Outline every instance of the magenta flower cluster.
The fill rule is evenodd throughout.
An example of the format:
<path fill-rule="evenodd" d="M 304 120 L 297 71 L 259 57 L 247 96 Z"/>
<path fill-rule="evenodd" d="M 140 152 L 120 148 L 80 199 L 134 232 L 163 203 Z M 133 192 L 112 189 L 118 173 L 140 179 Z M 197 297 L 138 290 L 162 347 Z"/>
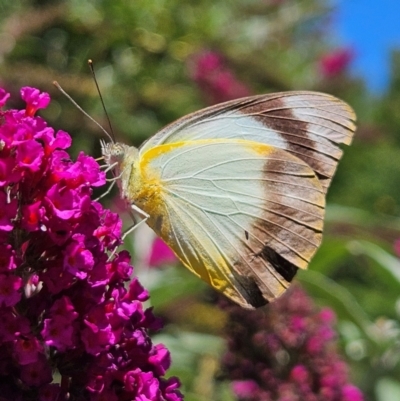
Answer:
<path fill-rule="evenodd" d="M 192 70 L 192 79 L 195 81 L 202 91 L 208 103 L 213 104 L 238 98 L 248 96 L 251 94 L 250 90 L 239 80 L 228 66 L 223 57 L 220 53 L 212 51 L 204 51 L 196 56 L 193 61 Z"/>
<path fill-rule="evenodd" d="M 131 282 L 132 269 L 128 252 L 122 251 L 109 260 L 108 252 L 121 243 L 121 222 L 118 216 L 91 199 L 93 187 L 105 185 L 105 175 L 93 158 L 80 153 L 76 161 L 72 161 L 66 150 L 71 144 L 71 137 L 64 131 L 55 132 L 42 118 L 35 116 L 36 111 L 47 106 L 50 100 L 49 95 L 25 86 L 20 93 L 26 104 L 25 110 L 1 110 L 10 95 L 0 88 L 0 370 L 0 400 L 33 400 L 50 401 L 75 400 L 140 401 L 155 400 L 178 401 L 182 399 L 177 378 L 163 378 L 170 364 L 170 354 L 163 344 L 154 345 L 147 331 L 161 328 L 160 321 L 142 304 L 150 296 L 135 277 Z"/>
<path fill-rule="evenodd" d="M 354 50 L 347 48 L 339 48 L 321 57 L 319 61 L 319 68 L 321 73 L 324 78 L 333 78 L 345 72 L 349 66 L 354 57 Z"/>
<path fill-rule="evenodd" d="M 363 396 L 360 390 L 349 382 L 347 366 L 337 351 L 333 326 L 335 318 L 334 313 L 328 309 L 318 310 L 312 301 L 300 287 L 294 287 L 290 292 L 263 310 L 249 311 L 241 309 L 234 305 L 226 306 L 230 322 L 227 328 L 228 350 L 223 359 L 223 365 L 227 376 L 232 382 L 232 388 L 238 400 L 245 401 L 363 401 Z"/>

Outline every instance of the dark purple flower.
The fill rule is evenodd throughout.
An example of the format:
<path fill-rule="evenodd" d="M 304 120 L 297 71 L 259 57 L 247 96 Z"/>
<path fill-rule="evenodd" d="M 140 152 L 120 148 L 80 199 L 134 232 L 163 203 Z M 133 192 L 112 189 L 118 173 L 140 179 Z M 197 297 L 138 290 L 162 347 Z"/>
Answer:
<path fill-rule="evenodd" d="M 131 394 L 132 399 L 136 399 L 142 401 L 155 400 L 160 398 L 159 389 L 159 385 L 158 380 L 155 379 L 152 372 L 143 372 L 138 368 L 133 370 L 126 373 L 124 379 L 125 387 L 127 390 L 127 392 Z"/>
<path fill-rule="evenodd" d="M 6 344 L 13 341 L 21 335 L 25 336 L 29 335 L 30 331 L 30 327 L 29 320 L 22 316 L 15 315 L 10 308 L 0 308 L 0 318 L 2 323 L 0 326 L 0 338 L 1 342 Z"/>
<path fill-rule="evenodd" d="M 171 361 L 169 352 L 166 347 L 162 344 L 159 344 L 154 347 L 148 360 L 151 365 L 153 365 L 154 368 L 158 375 L 164 375 L 169 367 L 170 367 Z"/>
<path fill-rule="evenodd" d="M 138 280 L 138 279 L 134 278 L 131 282 L 129 288 L 129 299 L 132 300 L 138 300 L 142 302 L 143 302 L 149 299 L 149 294 L 147 290 L 142 286 Z"/>
<path fill-rule="evenodd" d="M 45 344 L 53 347 L 59 351 L 63 352 L 70 348 L 76 347 L 76 332 L 77 328 L 73 323 L 79 316 L 68 297 L 65 296 L 55 301 L 50 310 L 49 318 L 44 319 L 41 334 Z"/>
<path fill-rule="evenodd" d="M 52 375 L 51 368 L 45 355 L 41 353 L 36 361 L 25 365 L 21 365 L 21 374 L 20 376 L 23 383 L 28 386 L 37 387 L 50 383 L 52 380 Z"/>
<path fill-rule="evenodd" d="M 0 305 L 7 306 L 13 306 L 21 299 L 21 294 L 20 290 L 22 287 L 22 279 L 19 277 L 12 274 L 0 274 Z"/>
<path fill-rule="evenodd" d="M 293 287 L 290 292 L 262 311 L 252 311 L 244 310 L 234 305 L 228 305 L 228 301 L 222 301 L 230 317 L 227 328 L 228 344 L 229 349 L 222 360 L 227 376 L 232 382 L 232 389 L 238 400 L 249 401 L 279 400 L 324 401 L 350 401 L 354 396 L 354 401 L 362 401 L 363 397 L 359 389 L 349 383 L 347 366 L 338 353 L 335 342 L 335 333 L 332 326 L 335 320 L 333 312 L 327 309 L 319 311 L 313 304 L 311 300 L 300 287 Z"/>
<path fill-rule="evenodd" d="M 13 229 L 14 225 L 12 221 L 15 218 L 17 210 L 17 200 L 13 199 L 7 200 L 7 194 L 3 192 L 0 192 L 0 203 L 2 206 L 0 209 L 0 230 L 7 232 L 11 231 Z"/>
<path fill-rule="evenodd" d="M 36 231 L 40 229 L 40 223 L 44 218 L 45 214 L 45 210 L 43 206 L 41 201 L 40 201 L 27 205 L 22 206 L 22 212 L 23 216 L 22 223 L 23 228 L 28 231 Z"/>
<path fill-rule="evenodd" d="M 0 399 L 53 401 L 72 400 L 159 400 L 178 401 L 182 399 L 177 379 L 163 377 L 170 365 L 169 351 L 162 345 L 154 345 L 147 331 L 161 328 L 160 321 L 142 303 L 148 299 L 148 293 L 135 277 L 126 287 L 133 271 L 127 251 L 116 253 L 109 261 L 109 252 L 121 243 L 121 222 L 118 216 L 91 199 L 93 187 L 105 185 L 105 175 L 93 158 L 80 153 L 75 163 L 65 150 L 71 145 L 71 138 L 63 131 L 56 132 L 34 113 L 48 105 L 50 97 L 36 89 L 26 87 L 20 92 L 27 103 L 26 110 L 0 111 L 0 277 Z M 0 88 L 0 107 L 4 105 L 9 95 Z M 61 379 L 53 382 L 53 374 Z"/>
<path fill-rule="evenodd" d="M 66 247 L 64 257 L 64 269 L 81 280 L 87 277 L 88 271 L 92 270 L 94 263 L 94 258 L 92 253 L 86 248 L 85 241 L 86 237 L 82 234 L 74 234 L 71 238 L 70 244 Z"/>
<path fill-rule="evenodd" d="M 43 386 L 42 386 L 39 391 L 39 401 L 57 401 L 61 399 L 62 399 L 60 386 L 57 384 L 48 384 Z"/>
<path fill-rule="evenodd" d="M 32 335 L 28 336 L 30 337 L 25 336 L 21 336 L 16 340 L 15 347 L 16 360 L 17 360 L 19 364 L 24 365 L 36 362 L 39 357 L 39 352 L 43 353 L 43 349 L 40 343 L 36 337 Z"/>
<path fill-rule="evenodd" d="M 16 266 L 15 259 L 15 252 L 9 244 L 1 244 L 0 247 L 0 272 L 5 272 L 9 271 L 14 270 Z"/>
<path fill-rule="evenodd" d="M 70 321 L 62 316 L 57 315 L 49 319 L 45 319 L 43 323 L 43 330 L 40 332 L 46 344 L 55 348 L 60 351 L 64 351 L 69 348 L 73 346 L 73 327 Z"/>

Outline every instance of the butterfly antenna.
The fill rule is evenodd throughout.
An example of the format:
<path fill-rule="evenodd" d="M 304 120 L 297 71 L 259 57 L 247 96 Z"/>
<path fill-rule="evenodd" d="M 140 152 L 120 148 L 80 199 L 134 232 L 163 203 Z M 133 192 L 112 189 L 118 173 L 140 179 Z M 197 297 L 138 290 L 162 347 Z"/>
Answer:
<path fill-rule="evenodd" d="M 88 63 L 90 69 L 98 92 L 105 115 L 107 119 L 110 130 L 111 136 L 113 138 L 112 142 L 115 143 L 115 137 L 111 122 L 111 121 L 107 112 L 103 99 L 98 83 L 94 69 L 93 63 L 94 62 L 90 59 L 89 58 Z"/>
<path fill-rule="evenodd" d="M 57 81 L 53 81 L 53 85 L 56 86 L 59 91 L 70 100 L 75 107 L 79 110 L 88 118 L 101 129 L 106 136 L 114 143 L 115 141 L 111 135 L 95 120 L 77 104 L 75 100 L 73 100 L 71 96 L 61 87 Z"/>

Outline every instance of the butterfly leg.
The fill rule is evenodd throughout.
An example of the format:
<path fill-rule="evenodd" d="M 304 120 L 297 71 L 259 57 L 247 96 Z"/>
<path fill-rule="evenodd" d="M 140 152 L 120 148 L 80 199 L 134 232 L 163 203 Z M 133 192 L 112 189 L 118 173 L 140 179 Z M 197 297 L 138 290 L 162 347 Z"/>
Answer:
<path fill-rule="evenodd" d="M 142 217 L 142 220 L 137 223 L 136 222 L 124 232 L 121 238 L 123 240 L 131 233 L 141 225 L 147 221 L 150 216 L 150 215 L 145 212 L 134 204 L 130 204 L 131 208 L 129 211 L 129 213 L 133 221 L 135 221 L 135 217 L 133 212 L 134 212 L 141 217 Z M 119 247 L 115 247 L 111 254 L 109 256 L 108 261 L 110 261 L 116 252 L 118 248 Z"/>
<path fill-rule="evenodd" d="M 133 204 L 131 204 L 131 206 L 130 215 L 135 222 L 135 218 L 133 212 L 135 212 L 143 219 L 137 223 L 134 224 L 125 231 L 122 236 L 122 239 L 124 239 L 132 232 L 141 225 L 147 221 L 150 216 L 150 215 L 145 212 L 137 206 Z"/>
<path fill-rule="evenodd" d="M 97 198 L 96 197 L 95 201 L 98 201 L 111 192 L 112 189 L 116 182 L 121 178 L 122 174 L 122 172 L 119 176 L 111 178 L 112 179 L 106 179 L 107 182 L 111 182 L 111 183 L 107 190 L 101 195 Z"/>
<path fill-rule="evenodd" d="M 118 162 L 116 162 L 110 165 L 107 165 L 107 164 L 101 167 L 102 168 L 104 168 L 105 166 L 104 172 L 106 173 L 114 169 L 118 164 Z"/>
<path fill-rule="evenodd" d="M 109 186 L 107 190 L 97 198 L 96 197 L 95 201 L 98 201 L 110 193 L 115 184 L 116 180 L 112 180 L 112 182 Z"/>

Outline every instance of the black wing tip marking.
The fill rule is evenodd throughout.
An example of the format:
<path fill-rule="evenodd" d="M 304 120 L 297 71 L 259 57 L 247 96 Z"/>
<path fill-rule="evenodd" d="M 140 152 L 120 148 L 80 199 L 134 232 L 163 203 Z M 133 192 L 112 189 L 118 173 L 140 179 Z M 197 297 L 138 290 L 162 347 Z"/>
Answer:
<path fill-rule="evenodd" d="M 243 276 L 234 271 L 232 271 L 233 278 L 236 290 L 241 294 L 248 304 L 254 308 L 258 308 L 265 305 L 270 302 L 264 298 L 262 293 L 254 278 L 247 276 Z"/>
<path fill-rule="evenodd" d="M 269 303 L 269 301 L 263 294 L 255 279 L 251 276 L 243 276 L 233 270 L 232 275 L 233 283 L 236 289 L 244 299 L 249 307 L 258 308 L 263 306 Z M 289 283 L 290 283 L 297 272 L 298 268 L 295 265 L 288 261 L 277 252 L 268 246 L 264 246 L 261 252 L 259 252 L 256 256 L 263 259 L 272 266 L 281 277 Z"/>
<path fill-rule="evenodd" d="M 257 256 L 261 257 L 261 258 L 270 263 L 277 272 L 289 283 L 291 282 L 293 278 L 296 274 L 299 268 L 293 264 L 280 255 L 280 254 L 271 248 L 265 245 Z"/>

